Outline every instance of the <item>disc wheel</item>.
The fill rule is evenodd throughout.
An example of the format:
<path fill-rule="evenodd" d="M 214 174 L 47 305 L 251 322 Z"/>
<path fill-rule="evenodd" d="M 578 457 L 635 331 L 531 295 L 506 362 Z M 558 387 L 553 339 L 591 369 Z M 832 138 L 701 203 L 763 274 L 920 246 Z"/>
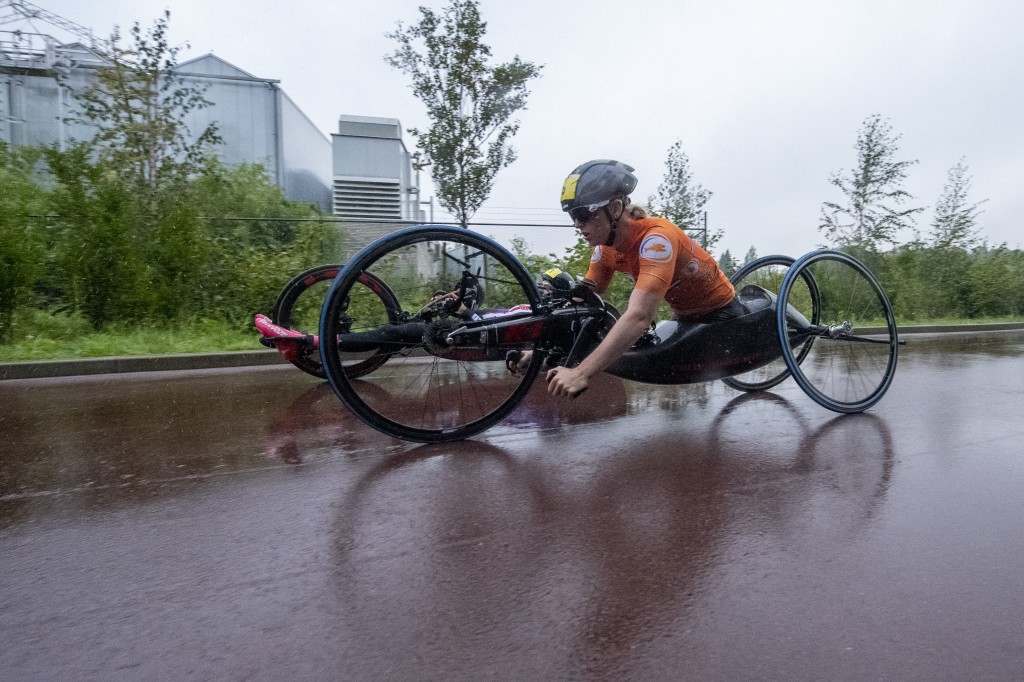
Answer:
<path fill-rule="evenodd" d="M 540 305 L 539 292 L 529 274 L 514 256 L 495 242 L 469 230 L 445 226 L 406 228 L 368 246 L 341 270 L 328 295 L 321 318 L 321 353 L 329 380 L 340 400 L 368 425 L 390 436 L 420 442 L 439 442 L 463 439 L 493 426 L 511 412 L 526 395 L 540 368 L 540 353 L 535 353 L 529 368 L 521 375 L 512 375 L 504 364 L 506 348 L 487 348 L 482 342 L 450 349 L 446 343 L 447 334 L 467 324 L 465 312 L 431 310 L 426 318 L 417 313 L 438 292 L 457 291 L 464 272 L 470 271 L 486 289 L 489 309 L 507 308 L 521 304 Z M 338 320 L 350 318 L 353 329 L 365 327 L 361 313 L 345 303 L 362 278 L 370 276 L 387 283 L 406 311 L 402 334 L 422 324 L 422 340 L 407 342 L 396 352 L 392 352 L 386 366 L 361 380 L 353 380 L 340 364 L 338 348 L 346 332 Z M 517 350 L 533 350 L 532 342 L 523 342 Z M 388 323 L 371 320 L 370 326 Z"/>
<path fill-rule="evenodd" d="M 296 276 L 282 289 L 271 315 L 273 322 L 280 326 L 312 335 L 318 332 L 322 308 L 331 284 L 341 269 L 342 265 L 321 265 L 305 271 Z M 349 307 L 361 310 L 367 318 L 398 321 L 400 312 L 400 304 L 392 291 L 381 281 L 370 274 L 358 279 L 358 285 L 351 290 Z M 389 355 L 384 352 L 366 353 L 342 353 L 339 358 L 343 371 L 351 378 L 361 377 L 377 369 L 387 361 Z M 327 378 L 318 348 L 312 348 L 307 352 L 294 358 L 291 362 L 301 370 L 313 376 L 323 379 Z M 353 331 L 351 323 L 343 318 L 338 321 L 340 328 Z"/>
<path fill-rule="evenodd" d="M 851 413 L 864 411 L 881 399 L 892 381 L 898 357 L 898 335 L 893 310 L 882 288 L 866 267 L 850 255 L 834 250 L 819 250 L 806 255 L 795 262 L 783 282 L 779 295 L 778 327 L 783 349 L 783 359 L 798 385 L 818 404 L 836 412 Z M 807 345 L 804 335 L 795 333 L 787 323 L 783 311 L 787 303 L 796 303 L 797 283 L 804 277 L 811 277 L 817 289 L 821 315 L 812 327 L 811 336 L 813 343 L 803 358 L 799 351 Z"/>
<path fill-rule="evenodd" d="M 730 279 L 738 294 L 749 284 L 767 290 L 778 297 L 782 284 L 796 259 L 780 255 L 771 255 L 754 260 L 740 268 Z M 781 354 L 778 358 L 762 366 L 741 374 L 723 378 L 723 382 L 735 389 L 747 392 L 767 390 L 779 384 L 789 376 L 790 372 Z M 798 303 L 800 309 L 812 323 L 816 321 L 818 313 L 814 281 L 808 276 L 795 281 L 791 300 Z M 793 352 L 798 365 L 809 352 L 812 340 L 809 340 Z"/>

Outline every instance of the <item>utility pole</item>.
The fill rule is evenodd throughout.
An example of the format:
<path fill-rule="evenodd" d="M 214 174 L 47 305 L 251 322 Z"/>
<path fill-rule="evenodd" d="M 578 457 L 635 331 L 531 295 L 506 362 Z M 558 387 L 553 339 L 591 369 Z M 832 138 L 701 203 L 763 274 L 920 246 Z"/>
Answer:
<path fill-rule="evenodd" d="M 694 227 L 693 227 L 685 231 L 689 232 L 700 232 L 701 236 L 699 241 L 702 248 L 707 248 L 708 237 L 707 226 L 707 211 L 703 211 L 697 221 Z"/>
<path fill-rule="evenodd" d="M 432 195 L 428 201 L 419 201 L 420 205 L 429 205 L 429 224 L 434 224 L 434 198 Z"/>

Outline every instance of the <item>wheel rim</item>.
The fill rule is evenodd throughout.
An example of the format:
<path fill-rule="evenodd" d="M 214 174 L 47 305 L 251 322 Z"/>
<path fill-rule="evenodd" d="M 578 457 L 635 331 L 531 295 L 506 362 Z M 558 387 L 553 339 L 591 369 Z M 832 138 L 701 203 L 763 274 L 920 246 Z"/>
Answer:
<path fill-rule="evenodd" d="M 894 315 L 884 291 L 868 270 L 852 257 L 837 251 L 822 251 L 809 254 L 796 263 L 782 288 L 780 302 L 789 298 L 791 281 L 797 274 L 808 273 L 817 286 L 820 311 L 819 328 L 809 352 L 800 364 L 795 362 L 793 341 L 782 329 L 781 316 L 779 322 L 787 365 L 803 390 L 822 406 L 838 412 L 860 412 L 875 404 L 884 394 L 892 380 L 898 353 L 898 340 Z"/>
<path fill-rule="evenodd" d="M 747 285 L 757 286 L 778 296 L 786 276 L 795 261 L 792 257 L 778 255 L 763 257 L 745 265 L 730 278 L 738 294 Z M 726 384 L 736 389 L 744 391 L 759 391 L 774 387 L 789 377 L 790 372 L 781 354 L 778 358 L 760 367 L 747 372 L 723 379 Z M 808 278 L 801 278 L 794 285 L 794 292 L 790 297 L 795 301 L 799 301 L 802 312 L 811 321 L 817 320 L 817 311 L 815 305 L 814 283 Z M 811 348 L 809 343 L 796 350 L 797 363 L 801 362 Z"/>
<path fill-rule="evenodd" d="M 293 279 L 284 289 L 274 310 L 273 321 L 281 326 L 310 335 L 317 335 L 323 306 L 331 286 L 342 265 L 325 265 L 308 270 Z M 362 277 L 350 294 L 352 305 L 365 312 L 367 320 L 396 319 L 399 311 L 398 301 L 384 284 L 369 277 Z M 349 378 L 357 378 L 373 371 L 387 361 L 387 354 L 370 352 L 358 353 L 339 353 L 339 360 Z M 306 353 L 293 359 L 293 364 L 310 374 L 324 379 L 326 375 L 318 348 L 312 348 Z M 340 319 L 339 324 L 344 325 L 345 321 Z"/>
<path fill-rule="evenodd" d="M 428 315 L 429 324 L 416 327 L 425 337 L 391 354 L 386 365 L 367 377 L 354 381 L 343 373 L 333 355 L 338 352 L 339 334 L 382 326 L 376 319 L 365 322 L 361 312 L 343 303 L 362 277 L 373 276 L 386 283 L 398 299 L 407 318 L 405 329 L 421 319 L 419 313 L 435 292 L 456 290 L 466 266 L 481 278 L 489 307 L 502 308 L 525 303 L 536 306 L 540 298 L 526 270 L 502 247 L 474 233 L 459 228 L 413 228 L 373 244 L 342 270 L 328 296 L 321 322 L 323 356 L 329 379 L 342 402 L 371 426 L 396 437 L 423 442 L 455 440 L 480 432 L 503 418 L 523 399 L 539 368 L 539 358 L 523 376 L 512 375 L 505 367 L 505 348 L 494 348 L 485 356 L 478 343 L 448 347 L 446 336 L 467 323 L 465 318 L 446 312 Z"/>

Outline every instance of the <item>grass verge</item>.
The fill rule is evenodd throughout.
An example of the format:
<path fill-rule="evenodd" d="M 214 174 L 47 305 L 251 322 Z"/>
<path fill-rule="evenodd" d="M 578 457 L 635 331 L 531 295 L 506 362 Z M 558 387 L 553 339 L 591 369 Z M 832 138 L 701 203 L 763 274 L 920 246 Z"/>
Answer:
<path fill-rule="evenodd" d="M 124 325 L 113 325 L 101 331 L 94 331 L 86 320 L 77 315 L 53 314 L 36 311 L 32 316 L 18 320 L 13 340 L 0 346 L 0 362 L 9 362 L 123 356 L 140 356 L 252 350 L 262 350 L 256 330 L 242 331 L 223 322 L 210 320 L 198 320 L 165 327 L 142 324 L 130 326 Z"/>
<path fill-rule="evenodd" d="M 163 355 L 262 350 L 255 328 L 244 332 L 221 321 L 200 320 L 164 327 L 141 324 L 133 326 L 118 325 L 96 332 L 81 316 L 35 311 L 31 316 L 19 319 L 12 342 L 0 346 L 0 362 L 40 361 L 99 357 Z M 974 324 L 1016 322 L 1024 322 L 1024 317 L 1014 317 L 966 319 L 941 318 L 937 319 L 897 320 L 901 326 Z"/>

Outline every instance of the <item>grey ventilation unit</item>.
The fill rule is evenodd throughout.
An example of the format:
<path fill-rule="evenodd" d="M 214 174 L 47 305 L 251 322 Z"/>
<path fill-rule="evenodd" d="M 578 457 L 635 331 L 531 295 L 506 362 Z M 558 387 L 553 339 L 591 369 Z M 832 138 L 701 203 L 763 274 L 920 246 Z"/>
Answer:
<path fill-rule="evenodd" d="M 338 216 L 349 219 L 384 220 L 402 220 L 401 186 L 399 181 L 382 178 L 365 178 L 335 177 L 333 192 L 333 213 Z"/>

